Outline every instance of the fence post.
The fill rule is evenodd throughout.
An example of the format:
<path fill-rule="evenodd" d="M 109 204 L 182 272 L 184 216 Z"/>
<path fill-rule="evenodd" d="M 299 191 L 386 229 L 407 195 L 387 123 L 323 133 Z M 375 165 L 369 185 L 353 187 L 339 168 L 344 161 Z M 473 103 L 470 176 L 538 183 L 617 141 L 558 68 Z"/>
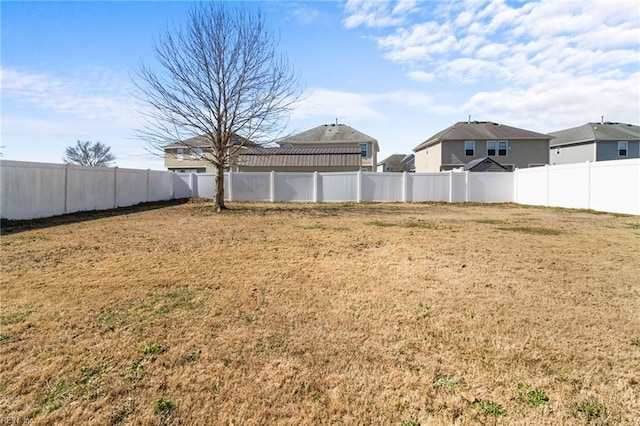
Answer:
<path fill-rule="evenodd" d="M 65 165 L 64 187 L 64 214 L 68 213 L 68 168 L 69 164 L 67 162 Z"/>
<path fill-rule="evenodd" d="M 318 183 L 319 175 L 318 171 L 314 171 L 313 174 L 313 201 L 314 203 L 318 203 Z"/>
<path fill-rule="evenodd" d="M 270 173 L 270 200 L 273 204 L 275 201 L 275 171 L 272 170 Z"/>
<path fill-rule="evenodd" d="M 586 161 L 586 168 L 587 176 L 586 180 L 587 188 L 587 209 L 591 209 L 591 168 L 590 164 L 592 164 L 588 161 Z"/>
<path fill-rule="evenodd" d="M 356 202 L 361 204 L 362 200 L 362 170 L 358 170 L 357 175 L 357 179 L 356 186 L 357 184 Z"/>
<path fill-rule="evenodd" d="M 167 173 L 171 173 L 171 177 L 169 190 L 170 194 L 170 199 L 175 199 L 175 180 L 176 176 L 175 172 L 170 171 L 170 172 Z"/>
<path fill-rule="evenodd" d="M 518 201 L 518 180 L 519 168 L 516 168 L 513 173 L 513 197 L 514 203 L 519 204 Z"/>
<path fill-rule="evenodd" d="M 448 170 L 449 176 L 449 203 L 453 203 L 453 172 L 451 169 L 449 172 Z"/>
<path fill-rule="evenodd" d="M 150 198 L 151 192 L 151 186 L 150 173 L 150 169 L 147 169 L 147 197 L 146 201 L 149 202 L 151 197 Z"/>
<path fill-rule="evenodd" d="M 469 202 L 470 186 L 469 173 L 471 172 L 467 171 L 463 173 L 465 173 L 465 202 Z"/>
<path fill-rule="evenodd" d="M 233 174 L 233 170 L 230 168 L 228 175 L 229 188 L 228 195 L 229 197 L 229 201 L 232 202 L 233 200 L 233 177 L 232 179 Z"/>
<path fill-rule="evenodd" d="M 117 174 L 118 166 L 114 167 L 114 208 L 116 208 L 118 207 L 117 196 L 118 195 L 117 192 L 118 185 L 117 184 Z"/>
<path fill-rule="evenodd" d="M 408 176 L 406 171 L 403 171 L 402 180 L 402 202 L 407 202 L 407 196 L 408 186 L 407 184 Z"/>
<path fill-rule="evenodd" d="M 545 206 L 548 207 L 549 207 L 549 202 L 550 196 L 549 198 L 550 186 L 550 180 L 549 165 L 545 165 L 546 187 L 546 199 Z"/>

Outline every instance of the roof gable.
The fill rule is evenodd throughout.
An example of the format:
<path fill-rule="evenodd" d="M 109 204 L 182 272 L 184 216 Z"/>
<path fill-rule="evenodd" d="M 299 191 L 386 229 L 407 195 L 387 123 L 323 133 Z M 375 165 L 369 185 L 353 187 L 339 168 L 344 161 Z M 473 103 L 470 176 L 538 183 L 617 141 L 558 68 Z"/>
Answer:
<path fill-rule="evenodd" d="M 377 140 L 344 124 L 324 124 L 284 139 L 278 142 L 281 146 L 287 144 L 322 144 L 357 143 L 372 142 L 377 151 L 379 148 Z"/>
<path fill-rule="evenodd" d="M 413 151 L 418 151 L 432 145 L 450 140 L 517 140 L 519 139 L 549 141 L 552 137 L 549 135 L 531 131 L 502 124 L 486 121 L 474 121 L 470 122 L 459 122 L 437 133 L 416 147 Z"/>
<path fill-rule="evenodd" d="M 599 141 L 640 140 L 640 126 L 630 124 L 613 122 L 595 123 L 590 122 L 580 126 L 553 132 L 550 133 L 554 138 L 551 144 L 552 147 L 556 146 Z"/>
<path fill-rule="evenodd" d="M 508 171 L 508 169 L 493 159 L 489 157 L 484 157 L 468 162 L 463 168 L 464 171 Z"/>

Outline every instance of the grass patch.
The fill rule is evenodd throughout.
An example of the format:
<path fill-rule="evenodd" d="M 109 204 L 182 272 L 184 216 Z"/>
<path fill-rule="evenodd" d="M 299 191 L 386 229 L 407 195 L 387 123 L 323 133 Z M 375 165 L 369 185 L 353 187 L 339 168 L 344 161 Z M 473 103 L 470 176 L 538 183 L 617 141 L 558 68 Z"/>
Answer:
<path fill-rule="evenodd" d="M 481 409 L 484 413 L 489 416 L 496 417 L 505 416 L 507 413 L 505 409 L 501 406 L 495 402 L 491 400 L 479 400 L 474 403 L 474 405 Z"/>
<path fill-rule="evenodd" d="M 575 405 L 573 410 L 574 416 L 582 418 L 588 422 L 594 422 L 597 424 L 608 424 L 603 422 L 610 417 L 607 409 L 604 404 L 603 404 L 593 397 Z"/>
<path fill-rule="evenodd" d="M 453 379 L 446 377 L 440 377 L 442 378 L 438 378 L 435 382 L 435 385 L 439 387 L 451 390 L 457 389 L 459 387 L 459 383 Z"/>
<path fill-rule="evenodd" d="M 32 312 L 31 310 L 22 310 L 14 312 L 4 312 L 0 314 L 0 326 L 4 326 L 9 325 L 21 323 L 25 321 Z"/>
<path fill-rule="evenodd" d="M 543 406 L 549 404 L 549 398 L 544 391 L 534 387 L 524 384 L 518 384 L 518 392 L 521 398 L 525 401 L 535 406 Z"/>
<path fill-rule="evenodd" d="M 364 223 L 367 225 L 375 226 L 381 228 L 393 227 L 398 225 L 397 223 L 384 221 L 378 220 L 374 220 L 376 221 L 369 221 Z"/>
<path fill-rule="evenodd" d="M 555 236 L 560 235 L 563 233 L 562 231 L 550 228 L 538 227 L 500 227 L 499 230 L 535 235 Z"/>
<path fill-rule="evenodd" d="M 141 351 L 144 355 L 152 355 L 152 356 L 161 354 L 167 351 L 168 350 L 168 346 L 163 345 L 155 343 L 154 344 L 148 345 L 143 347 Z"/>
<path fill-rule="evenodd" d="M 153 406 L 155 413 L 161 415 L 167 415 L 172 413 L 177 407 L 175 403 L 168 399 L 164 397 L 160 397 L 154 401 Z"/>

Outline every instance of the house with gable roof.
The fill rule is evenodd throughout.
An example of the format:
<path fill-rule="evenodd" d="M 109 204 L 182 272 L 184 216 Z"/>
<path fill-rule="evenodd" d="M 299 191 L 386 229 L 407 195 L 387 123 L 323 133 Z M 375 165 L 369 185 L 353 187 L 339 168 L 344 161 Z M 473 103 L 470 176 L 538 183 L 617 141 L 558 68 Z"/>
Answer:
<path fill-rule="evenodd" d="M 495 163 L 508 171 L 512 171 L 516 168 L 526 168 L 547 165 L 549 161 L 549 147 L 552 136 L 545 134 L 488 121 L 459 122 L 435 134 L 414 148 L 416 172 L 435 172 L 459 169 L 474 161 L 487 158 L 493 160 L 486 165 Z"/>
<path fill-rule="evenodd" d="M 550 164 L 555 165 L 591 161 L 601 161 L 640 158 L 640 126 L 630 124 L 614 122 L 605 122 L 603 120 L 599 123 L 590 122 L 577 127 L 551 132 L 550 135 L 554 136 L 550 146 Z"/>
<path fill-rule="evenodd" d="M 379 148 L 377 140 L 345 124 L 324 124 L 284 139 L 278 142 L 279 147 L 269 148 L 249 148 L 241 153 L 236 163 L 237 171 L 299 171 L 303 172 L 318 171 L 376 171 Z"/>

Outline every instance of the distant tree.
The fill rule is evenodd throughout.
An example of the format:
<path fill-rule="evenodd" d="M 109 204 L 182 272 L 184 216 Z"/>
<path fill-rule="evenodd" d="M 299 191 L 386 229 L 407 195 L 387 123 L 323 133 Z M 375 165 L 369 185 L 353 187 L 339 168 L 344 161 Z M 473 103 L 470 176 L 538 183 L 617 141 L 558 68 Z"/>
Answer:
<path fill-rule="evenodd" d="M 274 135 L 281 134 L 293 104 L 299 98 L 297 78 L 285 57 L 276 53 L 277 38 L 266 28 L 264 17 L 258 12 L 249 12 L 241 5 L 230 5 L 226 2 L 197 3 L 189 12 L 187 25 L 173 33 L 169 31 L 153 46 L 160 69 L 157 73 L 145 65 L 141 67 L 136 84 L 147 107 L 146 112 L 147 124 L 139 133 L 155 151 L 161 151 L 167 144 L 183 144 L 186 152 L 194 149 L 183 142 L 193 137 L 206 141 L 205 154 L 198 157 L 216 167 L 214 208 L 219 211 L 226 209 L 224 201 L 224 168 L 229 167 L 242 149 L 248 144 L 265 144 L 274 140 Z"/>
<path fill-rule="evenodd" d="M 108 166 L 116 160 L 115 156 L 110 151 L 110 147 L 100 142 L 96 142 L 86 141 L 82 142 L 78 140 L 76 145 L 66 147 L 65 151 L 65 155 L 63 159 L 65 163 L 89 166 Z"/>

